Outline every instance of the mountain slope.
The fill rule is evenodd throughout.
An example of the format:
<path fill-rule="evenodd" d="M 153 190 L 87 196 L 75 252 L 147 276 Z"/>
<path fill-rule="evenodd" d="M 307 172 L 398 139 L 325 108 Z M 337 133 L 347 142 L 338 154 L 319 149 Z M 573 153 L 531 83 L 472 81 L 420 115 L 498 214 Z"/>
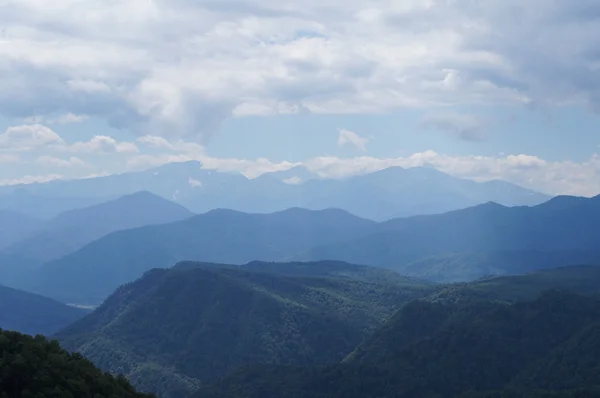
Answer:
<path fill-rule="evenodd" d="M 322 242 L 332 242 L 357 236 L 375 227 L 375 223 L 338 210 L 310 211 L 299 209 L 292 209 L 274 214 L 248 214 L 227 210 L 217 210 L 179 222 L 116 232 L 91 243 L 77 251 L 42 267 L 40 280 L 32 289 L 37 292 L 63 301 L 87 304 L 99 303 L 121 284 L 134 280 L 151 268 L 168 267 L 179 261 L 188 260 L 241 264 L 254 260 L 274 261 L 283 259 Z"/>
<path fill-rule="evenodd" d="M 34 233 L 39 228 L 40 228 L 43 222 L 40 220 L 14 211 L 4 210 L 0 210 L 0 250 L 9 245 Z"/>
<path fill-rule="evenodd" d="M 43 186 L 46 184 L 28 184 L 26 187 L 22 186 L 4 186 L 0 187 L 0 209 L 13 211 L 36 218 L 45 219 L 50 219 L 62 213 L 70 210 L 92 206 L 103 202 L 111 198 L 101 191 L 97 192 L 98 197 L 88 196 L 90 194 L 82 191 L 82 195 L 70 195 L 66 192 L 56 191 L 46 195 L 34 193 L 36 186 Z"/>
<path fill-rule="evenodd" d="M 167 223 L 185 219 L 195 215 L 178 204 L 169 201 L 148 192 L 139 192 L 115 200 L 84 208 L 70 211 L 63 213 L 44 224 L 43 228 L 37 233 L 8 247 L 3 251 L 3 255 L 43 262 L 49 261 L 63 256 L 80 248 L 86 244 L 112 232 L 149 225 Z"/>
<path fill-rule="evenodd" d="M 594 232 L 600 221 L 600 197 L 579 200 L 577 204 L 556 207 L 554 202 L 532 207 L 505 207 L 494 203 L 490 203 L 439 215 L 421 216 L 392 220 L 380 225 L 378 231 L 373 234 L 344 242 L 319 246 L 297 256 L 298 260 L 332 259 L 393 268 L 402 273 L 410 269 L 409 264 L 427 258 L 442 256 L 457 254 L 465 255 L 505 256 L 505 258 L 486 260 L 496 264 L 507 263 L 504 267 L 510 269 L 510 261 L 506 261 L 506 253 L 529 256 L 532 266 L 528 270 L 559 265 L 552 261 L 548 253 L 555 253 L 567 260 L 600 263 L 598 252 L 600 240 Z"/>
<path fill-rule="evenodd" d="M 121 377 L 114 377 L 99 370 L 78 354 L 70 354 L 64 350 L 54 341 L 50 342 L 41 336 L 31 337 L 14 332 L 0 331 L 0 351 L 2 355 L 0 362 L 0 395 L 4 397 L 24 398 L 29 397 L 71 397 L 92 398 L 96 397 L 143 398 L 151 398 L 150 395 L 136 393 L 129 383 Z"/>
<path fill-rule="evenodd" d="M 48 298 L 21 291 L 16 290 L 0 285 L 0 329 L 11 330 L 34 335 L 37 334 L 49 335 L 80 319 L 89 312 L 82 309 L 71 307 Z"/>
<path fill-rule="evenodd" d="M 597 362 L 579 354 L 582 346 L 594 353 L 600 349 L 600 340 L 595 332 L 600 324 L 600 303 L 597 299 L 551 290 L 533 301 L 512 304 L 474 299 L 468 299 L 453 303 L 439 303 L 417 300 L 401 308 L 389 322 L 362 345 L 342 364 L 319 367 L 296 368 L 274 367 L 243 369 L 199 391 L 197 396 L 205 398 L 228 397 L 242 397 L 246 398 L 284 396 L 288 398 L 308 398 L 443 397 L 474 396 L 487 396 L 486 391 L 510 389 L 515 397 L 536 396 L 536 391 L 563 391 L 561 397 L 594 396 L 590 394 L 600 386 L 600 376 L 596 370 Z M 587 389 L 587 395 L 577 395 L 576 389 Z"/>
<path fill-rule="evenodd" d="M 266 264 L 254 263 L 243 267 L 185 262 L 169 270 L 151 270 L 136 282 L 121 287 L 90 315 L 57 334 L 57 338 L 68 348 L 81 352 L 103 369 L 123 372 L 138 386 L 145 386 L 164 397 L 179 396 L 194 389 L 199 383 L 223 375 L 235 367 L 247 364 L 266 363 L 301 365 L 320 364 L 339 361 L 377 327 L 402 303 L 433 291 L 433 286 L 397 276 L 393 277 L 389 272 L 346 264 L 324 262 L 315 264 L 289 265 L 296 270 L 278 272 L 277 267 L 285 269 L 288 264 Z M 340 278 L 325 276 L 337 273 L 345 274 Z M 152 379 L 155 373 L 163 375 L 161 380 Z M 360 275 L 360 279 L 352 279 L 351 274 Z"/>

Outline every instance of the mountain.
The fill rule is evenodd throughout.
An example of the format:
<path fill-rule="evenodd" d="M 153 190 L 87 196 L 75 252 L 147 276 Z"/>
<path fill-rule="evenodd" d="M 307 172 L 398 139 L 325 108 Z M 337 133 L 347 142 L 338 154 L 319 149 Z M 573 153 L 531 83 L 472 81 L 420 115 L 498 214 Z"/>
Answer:
<path fill-rule="evenodd" d="M 33 397 L 71 397 L 92 398 L 96 397 L 143 398 L 151 398 L 151 395 L 136 393 L 127 380 L 122 377 L 114 377 L 95 368 L 93 364 L 78 354 L 70 354 L 59 346 L 56 341 L 49 341 L 41 336 L 32 337 L 14 332 L 0 331 L 0 349 L 2 356 L 0 363 L 0 396 L 20 398 Z"/>
<path fill-rule="evenodd" d="M 33 233 L 42 225 L 43 221 L 14 211 L 4 210 L 0 210 L 0 250 L 5 247 L 19 240 L 24 238 Z"/>
<path fill-rule="evenodd" d="M 493 201 L 509 206 L 522 205 L 536 205 L 549 199 L 549 197 L 502 181 L 482 183 L 456 178 L 432 168 L 415 167 L 406 169 L 398 167 L 392 167 L 383 170 L 342 180 L 310 180 L 298 187 L 303 192 L 296 195 L 306 200 L 297 206 L 309 208 L 333 207 L 343 209 L 360 216 L 376 220 L 384 220 L 415 215 L 441 213 Z"/>
<path fill-rule="evenodd" d="M 16 290 L 0 285 L 0 328 L 7 330 L 12 330 L 33 335 L 38 334 L 49 335 L 65 327 L 86 315 L 88 311 L 83 309 L 71 307 L 48 298 L 22 291 Z"/>
<path fill-rule="evenodd" d="M 15 258 L 31 260 L 43 263 L 61 257 L 78 249 L 87 244 L 108 234 L 116 231 L 150 225 L 167 223 L 182 220 L 195 215 L 180 205 L 144 191 L 122 197 L 118 199 L 88 207 L 65 212 L 45 223 L 39 232 L 8 247 L 1 251 L 3 255 Z"/>
<path fill-rule="evenodd" d="M 0 187 L 0 209 L 14 211 L 36 218 L 45 219 L 49 219 L 67 211 L 90 206 L 95 205 L 110 199 L 101 191 L 97 192 L 98 197 L 93 197 L 84 192 L 79 196 L 70 196 L 58 190 L 44 195 L 34 193 L 36 186 L 45 184 L 29 184 L 26 189 L 24 186 L 4 186 Z"/>
<path fill-rule="evenodd" d="M 600 266 L 568 266 L 541 270 L 521 275 L 500 276 L 485 278 L 468 283 L 458 283 L 446 285 L 441 285 L 440 289 L 427 297 L 430 301 L 455 301 L 467 297 L 477 297 L 481 299 L 509 302 L 513 302 L 525 300 L 532 300 L 547 290 L 557 289 L 585 295 L 600 294 Z"/>
<path fill-rule="evenodd" d="M 355 237 L 377 226 L 374 222 L 359 218 L 340 210 L 311 211 L 300 209 L 291 209 L 273 214 L 247 214 L 229 210 L 216 210 L 178 222 L 115 232 L 95 241 L 64 257 L 46 264 L 40 270 L 39 280 L 26 287 L 30 290 L 64 301 L 85 304 L 98 304 L 120 285 L 134 280 L 150 269 L 170 266 L 179 261 L 190 260 L 236 264 L 241 264 L 255 260 L 274 261 L 283 259 L 322 242 L 335 242 Z"/>
<path fill-rule="evenodd" d="M 425 277 L 427 273 L 419 271 L 425 266 L 431 269 L 440 268 L 452 255 L 468 256 L 467 261 L 460 261 L 462 267 L 471 267 L 464 274 L 470 278 L 486 275 L 491 265 L 496 273 L 514 273 L 555 266 L 581 263 L 600 264 L 600 240 L 595 231 L 600 222 L 600 197 L 584 199 L 576 198 L 565 202 L 565 198 L 558 198 L 537 206 L 506 207 L 495 203 L 489 203 L 439 215 L 419 216 L 393 220 L 380 224 L 376 232 L 351 240 L 318 246 L 294 258 L 300 260 L 331 259 L 392 268 L 401 273 Z M 444 280 L 447 275 L 437 271 L 434 279 Z M 511 265 L 516 258 L 518 267 Z M 450 269 L 449 273 L 455 273 L 455 269 Z M 484 264 L 476 258 L 483 258 Z"/>
<path fill-rule="evenodd" d="M 339 398 L 413 397 L 596 397 L 600 389 L 600 378 L 595 355 L 600 354 L 600 302 L 598 298 L 557 291 L 547 291 L 533 301 L 522 301 L 511 304 L 468 297 L 456 302 L 436 302 L 416 300 L 404 306 L 383 326 L 341 363 L 318 367 L 253 366 L 240 369 L 198 391 L 196 396 L 204 398 L 235 397 Z"/>
<path fill-rule="evenodd" d="M 563 266 L 571 264 L 575 265 L 582 264 L 600 264 L 600 251 L 592 250 L 564 250 L 560 251 L 554 250 L 545 251 L 537 250 L 518 250 L 516 251 L 496 251 L 438 254 L 422 258 L 404 265 L 398 268 L 404 274 L 441 283 L 448 283 L 475 280 L 484 277 L 496 275 L 504 275 L 521 274 L 538 270 Z"/>
<path fill-rule="evenodd" d="M 65 347 L 82 353 L 102 369 L 124 373 L 140 389 L 157 393 L 160 397 L 181 397 L 194 390 L 203 382 L 218 377 L 239 366 L 258 363 L 301 365 L 323 364 L 340 361 L 389 317 L 397 307 L 415 297 L 421 297 L 433 291 L 437 286 L 399 276 L 386 270 L 333 262 L 306 264 L 279 264 L 254 262 L 244 266 L 238 266 L 184 262 L 169 270 L 155 269 L 148 272 L 139 280 L 121 287 L 90 315 L 55 335 Z"/>
<path fill-rule="evenodd" d="M 396 167 L 343 179 L 325 179 L 299 165 L 288 170 L 266 173 L 252 180 L 239 173 L 226 173 L 202 168 L 202 164 L 197 162 L 169 163 L 151 170 L 70 181 L 53 181 L 41 184 L 0 188 L 0 194 L 25 189 L 32 195 L 55 198 L 118 197 L 144 190 L 174 201 L 197 213 L 202 213 L 218 208 L 224 208 L 253 213 L 260 212 L 269 213 L 296 207 L 318 210 L 330 208 L 339 208 L 365 218 L 379 220 L 423 214 L 440 213 L 493 201 L 509 206 L 522 205 L 535 205 L 548 200 L 549 196 L 502 181 L 493 181 L 482 183 L 450 176 L 432 168 L 415 167 L 407 169 Z"/>

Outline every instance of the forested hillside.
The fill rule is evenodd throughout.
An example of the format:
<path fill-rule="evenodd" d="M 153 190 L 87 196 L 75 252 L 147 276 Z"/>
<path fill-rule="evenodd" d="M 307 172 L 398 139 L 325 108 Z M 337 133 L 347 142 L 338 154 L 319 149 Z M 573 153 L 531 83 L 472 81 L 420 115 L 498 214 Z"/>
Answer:
<path fill-rule="evenodd" d="M 422 300 L 413 301 L 397 312 L 388 323 L 363 344 L 341 364 L 318 367 L 292 368 L 280 367 L 244 368 L 199 391 L 197 397 L 276 397 L 283 396 L 291 398 L 414 397 L 499 396 L 545 396 L 586 397 L 597 396 L 600 380 L 595 355 L 600 353 L 600 336 L 597 332 L 600 324 L 600 300 L 558 291 L 547 291 L 535 300 L 511 304 L 468 297 L 453 303 Z"/>
<path fill-rule="evenodd" d="M 56 341 L 49 341 L 41 336 L 32 337 L 14 332 L 8 332 L 0 330 L 0 398 L 29 398 L 33 397 L 56 398 L 66 398 L 70 397 L 85 398 L 152 398 L 152 395 L 137 393 L 125 378 L 112 376 L 99 370 L 88 360 L 84 358 L 79 354 L 70 354 L 61 348 Z"/>
<path fill-rule="evenodd" d="M 55 335 L 65 347 L 82 353 L 102 369 L 124 373 L 139 387 L 166 397 L 177 397 L 195 390 L 201 381 L 211 380 L 243 365 L 264 364 L 314 365 L 339 362 L 384 322 L 403 303 L 431 292 L 437 287 L 430 284 L 401 277 L 385 270 L 344 264 L 323 262 L 312 264 L 264 264 L 256 263 L 243 267 L 208 264 L 185 263 L 168 270 L 152 270 L 139 280 L 120 288 L 95 312 Z"/>

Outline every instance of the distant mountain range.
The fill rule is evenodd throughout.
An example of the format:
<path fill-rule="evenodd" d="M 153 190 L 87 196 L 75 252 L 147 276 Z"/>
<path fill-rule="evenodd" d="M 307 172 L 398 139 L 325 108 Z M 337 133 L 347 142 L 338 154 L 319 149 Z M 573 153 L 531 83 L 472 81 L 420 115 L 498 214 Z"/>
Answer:
<path fill-rule="evenodd" d="M 144 191 L 129 195 L 107 202 L 80 209 L 72 210 L 63 213 L 42 224 L 37 223 L 37 231 L 2 250 L 2 254 L 40 262 L 46 262 L 66 255 L 80 248 L 86 244 L 98 239 L 112 232 L 149 225 L 166 223 L 185 219 L 195 215 L 182 206 L 150 193 Z"/>
<path fill-rule="evenodd" d="M 292 209 L 281 212 L 268 214 L 248 214 L 230 210 L 216 210 L 174 223 L 149 226 L 112 233 L 42 267 L 39 280 L 32 286 L 25 286 L 36 292 L 68 302 L 98 304 L 120 285 L 135 279 L 151 268 L 169 267 L 177 262 L 187 260 L 240 264 L 256 260 L 275 261 L 287 258 L 324 242 L 333 242 L 355 238 L 375 229 L 378 223 L 359 218 L 341 210 L 312 211 L 300 209 Z"/>
<path fill-rule="evenodd" d="M 216 210 L 172 223 L 149 226 L 111 233 L 43 266 L 29 284 L 15 285 L 62 301 L 86 304 L 98 304 L 121 284 L 134 280 L 148 270 L 157 267 L 168 267 L 177 262 L 188 260 L 237 264 L 243 264 L 254 260 L 269 261 L 304 261 L 335 260 L 389 268 L 404 274 L 441 282 L 473 280 L 488 275 L 515 274 L 564 265 L 600 264 L 600 239 L 593 233 L 600 223 L 600 198 L 558 197 L 538 206 L 504 207 L 494 202 L 438 215 L 418 216 L 377 223 L 340 210 L 315 211 L 294 209 L 268 214 L 250 214 L 229 210 Z"/>
<path fill-rule="evenodd" d="M 169 164 L 147 171 L 68 181 L 54 181 L 40 184 L 0 187 L 0 209 L 9 209 L 40 217 L 51 217 L 70 209 L 84 207 L 140 191 L 148 191 L 178 203 L 196 213 L 203 213 L 220 207 L 246 212 L 268 213 L 298 207 L 316 210 L 331 208 L 343 209 L 361 217 L 381 221 L 396 217 L 440 213 L 492 201 L 509 206 L 538 204 L 548 200 L 549 196 L 502 181 L 493 181 L 482 183 L 453 177 L 431 168 L 418 167 L 406 169 L 394 167 L 372 173 L 339 180 L 321 178 L 301 166 L 285 171 L 264 174 L 254 179 L 249 179 L 238 173 L 227 173 L 203 169 L 199 162 L 186 162 Z"/>

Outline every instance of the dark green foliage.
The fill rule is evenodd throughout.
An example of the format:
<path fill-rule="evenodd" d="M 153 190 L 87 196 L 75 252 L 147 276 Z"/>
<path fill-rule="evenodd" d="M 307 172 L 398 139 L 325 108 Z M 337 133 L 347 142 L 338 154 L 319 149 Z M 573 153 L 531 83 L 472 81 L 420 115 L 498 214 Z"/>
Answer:
<path fill-rule="evenodd" d="M 599 397 L 600 377 L 597 358 L 600 353 L 600 303 L 597 299 L 558 291 L 548 291 L 534 301 L 513 304 L 467 297 L 455 302 L 435 302 L 420 300 L 409 303 L 396 313 L 384 327 L 378 331 L 341 364 L 322 367 L 293 368 L 277 367 L 242 369 L 200 390 L 197 396 L 202 398 L 219 397 L 353 398 L 452 397 L 477 398 L 532 397 Z"/>
<path fill-rule="evenodd" d="M 196 264 L 187 262 L 168 270 L 153 270 L 134 283 L 121 287 L 93 313 L 59 333 L 57 337 L 69 349 L 80 351 L 103 370 L 125 373 L 136 386 L 169 397 L 179 397 L 182 391 L 193 392 L 200 382 L 222 376 L 236 367 L 254 364 L 314 365 L 339 362 L 388 318 L 403 303 L 432 292 L 436 286 L 395 275 L 389 271 L 333 262 L 306 264 L 279 264 L 253 263 L 242 267 L 212 264 Z"/>
<path fill-rule="evenodd" d="M 0 330 L 0 397 L 5 398 L 126 398 L 143 397 L 152 398 L 151 394 L 138 394 L 123 376 L 115 377 L 99 370 L 89 361 L 77 353 L 71 354 L 61 349 L 56 341 L 49 341 L 41 336 L 32 337 L 14 332 L 8 332 Z"/>
<path fill-rule="evenodd" d="M 6 287 L 0 285 L 0 328 L 7 330 L 12 330 L 30 334 L 38 334 L 49 335 L 63 328 L 81 318 L 89 312 L 83 309 L 71 307 L 48 298 L 25 292 L 16 290 Z"/>

